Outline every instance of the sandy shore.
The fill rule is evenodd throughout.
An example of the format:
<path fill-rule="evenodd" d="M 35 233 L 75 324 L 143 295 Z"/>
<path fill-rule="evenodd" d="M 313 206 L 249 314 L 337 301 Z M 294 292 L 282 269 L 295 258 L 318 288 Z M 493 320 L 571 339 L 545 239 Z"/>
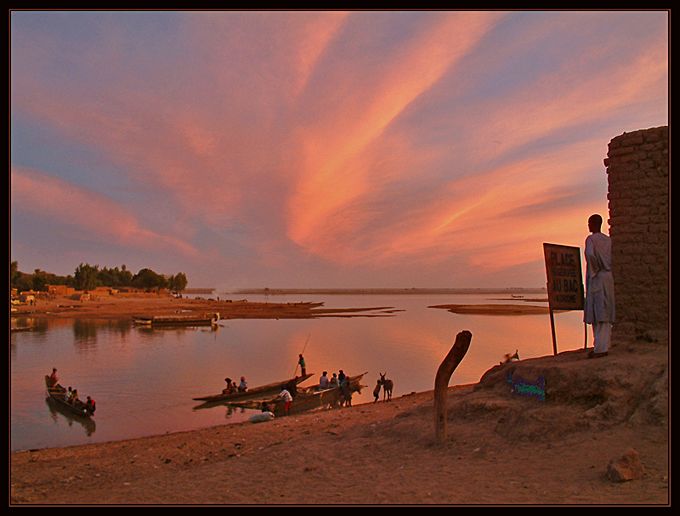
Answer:
<path fill-rule="evenodd" d="M 18 305 L 11 314 L 13 318 L 30 317 L 110 319 L 131 318 L 141 315 L 203 315 L 218 312 L 222 319 L 249 318 L 307 318 L 330 317 L 381 317 L 390 316 L 402 310 L 388 306 L 374 306 L 335 308 L 325 308 L 323 302 L 253 302 L 242 299 L 205 299 L 175 298 L 167 296 L 130 297 L 102 296 L 93 300 L 80 302 L 64 297 L 38 301 L 36 305 Z M 430 307 L 445 309 L 457 313 L 467 313 L 497 315 L 518 315 L 540 313 L 547 313 L 547 308 L 523 304 L 517 304 L 437 305 Z"/>
<path fill-rule="evenodd" d="M 131 318 L 141 315 L 200 315 L 218 313 L 222 319 L 245 318 L 306 318 L 329 317 L 364 317 L 391 316 L 396 310 L 392 307 L 382 306 L 372 307 L 324 308 L 324 302 L 289 302 L 285 303 L 267 302 L 250 302 L 244 299 L 218 299 L 178 298 L 152 295 L 145 297 L 102 296 L 95 299 L 81 302 L 65 297 L 57 297 L 49 300 L 41 299 L 34 305 L 18 305 L 12 313 L 12 317 L 88 318 L 97 319 Z"/>
<path fill-rule="evenodd" d="M 669 504 L 668 344 L 617 343 L 606 358 L 589 360 L 583 350 L 511 363 L 491 369 L 478 384 L 449 389 L 448 436 L 444 443 L 434 443 L 433 392 L 415 393 L 384 402 L 280 418 L 263 424 L 244 423 L 117 442 L 13 453 L 10 457 L 10 504 L 492 504 Z M 641 478 L 626 482 L 613 482 L 606 475 L 608 463 L 631 448 L 637 451 L 645 471 Z M 546 401 L 510 393 L 507 374 L 527 378 L 544 377 Z"/>

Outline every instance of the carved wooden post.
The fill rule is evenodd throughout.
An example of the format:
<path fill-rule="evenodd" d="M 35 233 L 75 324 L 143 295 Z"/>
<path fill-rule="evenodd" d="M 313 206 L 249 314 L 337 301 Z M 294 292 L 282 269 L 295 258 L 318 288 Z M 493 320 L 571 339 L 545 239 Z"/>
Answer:
<path fill-rule="evenodd" d="M 443 442 L 446 437 L 447 411 L 447 402 L 448 384 L 451 376 L 456 368 L 464 357 L 469 347 L 472 336 L 471 332 L 465 330 L 457 334 L 454 344 L 451 349 L 440 365 L 437 372 L 435 380 L 434 396 L 435 402 L 435 433 L 437 442 Z"/>

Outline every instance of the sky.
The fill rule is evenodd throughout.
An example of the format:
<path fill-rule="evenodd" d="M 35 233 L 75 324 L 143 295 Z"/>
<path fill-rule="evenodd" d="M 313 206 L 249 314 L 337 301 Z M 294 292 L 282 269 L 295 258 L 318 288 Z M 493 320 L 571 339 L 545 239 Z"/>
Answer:
<path fill-rule="evenodd" d="M 608 141 L 623 133 L 668 124 L 669 11 L 314 11 L 14 11 L 10 12 L 10 255 L 24 273 L 38 268 L 65 276 L 82 263 L 110 267 L 125 265 L 132 273 L 147 267 L 163 274 L 186 273 L 190 287 L 240 288 L 389 287 L 544 287 L 546 281 L 542 242 L 582 247 L 592 212 L 608 217 L 606 159 Z"/>

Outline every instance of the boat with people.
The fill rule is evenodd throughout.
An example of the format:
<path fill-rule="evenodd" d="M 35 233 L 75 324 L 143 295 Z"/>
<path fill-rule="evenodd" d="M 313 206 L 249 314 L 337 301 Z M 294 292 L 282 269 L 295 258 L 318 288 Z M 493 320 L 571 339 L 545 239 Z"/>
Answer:
<path fill-rule="evenodd" d="M 216 312 L 212 314 L 196 314 L 178 315 L 174 314 L 166 315 L 139 315 L 133 316 L 133 322 L 137 325 L 149 327 L 156 327 L 160 326 L 164 327 L 173 326 L 216 326 L 220 319 L 220 314 Z"/>
<path fill-rule="evenodd" d="M 319 389 L 318 385 L 298 389 L 291 405 L 289 414 L 299 413 L 320 408 L 334 408 L 340 406 L 342 399 L 343 399 L 341 386 L 335 386 L 324 389 Z M 227 401 L 223 403 L 230 406 L 248 409 L 263 410 L 266 408 L 276 416 L 284 416 L 284 402 L 277 391 L 276 396 L 271 396 L 267 398 Z M 361 381 L 367 372 L 357 375 L 348 377 L 351 393 L 360 392 L 366 386 L 361 385 Z"/>
<path fill-rule="evenodd" d="M 59 384 L 53 385 L 49 375 L 45 375 L 45 381 L 47 390 L 48 398 L 61 408 L 65 409 L 74 415 L 86 418 L 91 418 L 94 414 L 94 409 L 90 408 L 86 403 L 78 399 L 71 401 L 67 401 L 67 389 Z"/>
<path fill-rule="evenodd" d="M 197 397 L 191 399 L 204 402 L 199 408 L 204 408 L 202 405 L 217 403 L 222 403 L 227 401 L 242 400 L 256 398 L 260 399 L 276 395 L 280 392 L 282 385 L 287 385 L 293 383 L 297 385 L 310 378 L 315 373 L 307 373 L 307 374 L 276 382 L 260 386 L 254 387 L 242 392 L 221 393 L 209 396 Z"/>

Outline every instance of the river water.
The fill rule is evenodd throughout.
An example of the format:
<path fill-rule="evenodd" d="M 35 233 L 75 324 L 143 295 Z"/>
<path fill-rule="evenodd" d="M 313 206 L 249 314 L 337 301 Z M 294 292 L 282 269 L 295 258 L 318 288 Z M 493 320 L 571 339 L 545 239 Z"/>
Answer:
<path fill-rule="evenodd" d="M 499 294 L 414 294 L 406 295 L 304 295 L 268 296 L 270 302 L 322 301 L 330 308 L 393 307 L 397 310 L 391 316 L 278 320 L 261 319 L 223 320 L 217 330 L 203 328 L 149 330 L 133 326 L 130 320 L 17 320 L 18 324 L 37 323 L 36 330 L 10 334 L 10 439 L 12 451 L 109 441 L 206 427 L 247 420 L 254 412 L 222 406 L 194 411 L 198 403 L 191 398 L 220 393 L 226 376 L 237 379 L 245 375 L 251 387 L 292 377 L 296 371 L 297 357 L 303 349 L 308 371 L 317 374 L 301 385 L 315 384 L 323 370 L 333 373 L 341 369 L 350 375 L 368 372 L 362 383 L 369 386 L 353 398 L 353 404 L 373 401 L 372 392 L 380 371 L 394 381 L 394 396 L 433 389 L 436 370 L 461 330 L 470 330 L 473 336 L 469 351 L 451 378 L 450 386 L 477 382 L 483 373 L 501 361 L 504 354 L 518 351 L 521 359 L 550 355 L 553 351 L 548 314 L 512 316 L 486 315 L 460 315 L 427 306 L 438 304 L 524 303 Z M 89 425 L 53 408 L 46 400 L 44 376 L 57 366 L 61 384 L 77 388 L 82 399 L 89 394 L 97 400 L 97 413 Z M 555 314 L 559 352 L 583 347 L 585 337 L 581 311 Z M 248 295 L 249 301 L 263 301 L 265 297 Z M 546 306 L 544 302 L 527 303 Z"/>

